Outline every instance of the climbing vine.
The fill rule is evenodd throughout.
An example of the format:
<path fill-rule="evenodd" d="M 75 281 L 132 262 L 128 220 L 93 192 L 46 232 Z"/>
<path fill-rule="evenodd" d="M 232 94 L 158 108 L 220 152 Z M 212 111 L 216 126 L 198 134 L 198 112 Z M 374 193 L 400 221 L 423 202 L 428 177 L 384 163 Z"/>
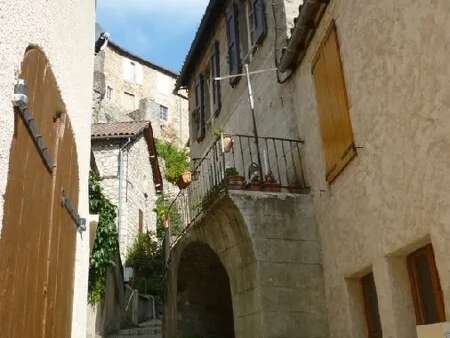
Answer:
<path fill-rule="evenodd" d="M 171 235 L 176 236 L 181 233 L 182 229 L 182 221 L 181 216 L 174 204 L 171 208 L 172 201 L 164 196 L 161 196 L 156 200 L 155 207 L 153 210 L 157 216 L 157 238 L 161 241 L 164 239 L 165 231 L 164 223 L 167 218 L 169 218 L 171 227 Z"/>
<path fill-rule="evenodd" d="M 172 144 L 161 140 L 156 140 L 156 146 L 158 154 L 164 161 L 165 167 L 164 174 L 167 181 L 173 184 L 176 184 L 180 176 L 189 169 L 188 153 L 188 149 L 179 149 Z"/>
<path fill-rule="evenodd" d="M 91 173 L 89 179 L 89 202 L 90 214 L 99 214 L 99 221 L 97 229 L 96 236 L 92 252 L 90 257 L 88 297 L 89 303 L 96 304 L 100 302 L 103 298 L 105 290 L 107 268 L 114 264 L 114 261 L 118 254 L 118 236 L 116 226 L 116 207 L 104 196 L 100 184 L 100 180 L 95 174 Z"/>

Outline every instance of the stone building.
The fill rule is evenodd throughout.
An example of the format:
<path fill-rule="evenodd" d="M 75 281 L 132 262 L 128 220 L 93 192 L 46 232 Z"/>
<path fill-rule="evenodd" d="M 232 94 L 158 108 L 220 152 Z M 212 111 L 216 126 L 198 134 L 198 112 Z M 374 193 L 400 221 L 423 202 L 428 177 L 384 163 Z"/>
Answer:
<path fill-rule="evenodd" d="M 124 263 L 126 255 L 138 233 L 149 232 L 156 232 L 156 215 L 153 211 L 156 200 L 163 190 L 163 183 L 159 167 L 151 125 L 149 121 L 132 122 L 123 122 L 92 124 L 92 148 L 102 182 L 102 187 L 106 196 L 113 204 L 117 206 L 119 243 L 121 258 Z"/>
<path fill-rule="evenodd" d="M 195 336 L 229 338 L 299 337 L 314 338 L 329 337 L 319 235 L 313 208 L 313 198 L 308 192 L 302 169 L 301 152 L 303 145 L 300 138 L 294 102 L 295 85 L 293 81 L 286 83 L 285 75 L 274 71 L 293 24 L 293 19 L 298 13 L 298 1 L 294 7 L 291 1 L 213 1 L 209 3 L 178 80 L 176 88 L 187 89 L 189 98 L 193 183 L 174 203 L 187 229 L 172 245 L 168 265 L 168 292 L 165 316 L 165 333 L 168 338 Z M 255 122 L 249 107 L 249 81 L 253 94 Z M 245 76 L 248 67 L 250 82 Z"/>
<path fill-rule="evenodd" d="M 89 224 L 84 225 L 83 219 L 89 217 L 87 184 L 89 172 L 91 103 L 94 57 L 95 2 L 90 0 L 49 2 L 42 0 L 16 2 L 0 1 L 0 57 L 2 64 L 0 73 L 0 190 L 0 336 L 13 338 L 30 337 L 83 337 L 86 329 L 87 286 L 89 258 Z"/>
<path fill-rule="evenodd" d="M 173 92 L 177 74 L 129 52 L 114 42 L 110 41 L 105 49 L 97 55 L 96 59 L 94 76 L 95 80 L 94 89 L 95 106 L 93 120 L 98 123 L 107 122 L 140 121 L 150 121 L 153 127 L 155 137 L 164 139 L 180 146 L 185 146 L 189 136 L 188 121 L 188 105 L 184 91 L 177 93 Z M 97 31 L 102 29 L 97 25 Z"/>
<path fill-rule="evenodd" d="M 450 3 L 444 0 L 402 3 L 385 0 L 370 3 L 350 0 L 305 1 L 213 1 L 209 4 L 177 85 L 188 89 L 190 102 L 191 147 L 194 157 L 218 164 L 212 178 L 199 159 L 192 172 L 197 177 L 186 192 L 188 202 L 206 188 L 208 194 L 200 199 L 200 211 L 188 203 L 187 231 L 173 245 L 168 263 L 169 283 L 166 325 L 167 338 L 181 334 L 216 335 L 220 337 L 284 337 L 423 338 L 446 337 L 450 332 L 447 320 L 450 314 L 450 272 L 448 268 L 449 224 L 447 195 L 450 166 L 448 152 L 449 139 L 448 132 L 448 48 Z M 301 195 L 240 190 L 223 189 L 225 169 L 231 165 L 248 181 L 244 159 L 256 162 L 266 172 L 279 162 L 275 148 L 266 148 L 266 137 L 272 137 L 301 139 L 300 158 L 294 169 L 302 173 L 305 181 Z M 246 79 L 218 81 L 213 79 L 245 71 L 245 63 L 254 71 L 278 69 L 252 75 L 256 122 L 260 137 L 259 147 L 253 142 L 241 142 L 242 134 L 252 134 L 253 128 L 248 103 Z M 216 127 L 233 140 L 232 150 L 224 151 L 225 139 L 216 141 Z M 217 293 L 221 290 L 220 303 L 207 295 Z M 283 186 L 290 184 L 288 176 L 278 182 Z M 289 173 L 293 166 L 287 164 L 280 169 Z M 248 41 L 257 43 L 249 54 Z M 225 333 L 214 332 L 214 323 Z M 272 186 L 265 180 L 266 192 Z"/>

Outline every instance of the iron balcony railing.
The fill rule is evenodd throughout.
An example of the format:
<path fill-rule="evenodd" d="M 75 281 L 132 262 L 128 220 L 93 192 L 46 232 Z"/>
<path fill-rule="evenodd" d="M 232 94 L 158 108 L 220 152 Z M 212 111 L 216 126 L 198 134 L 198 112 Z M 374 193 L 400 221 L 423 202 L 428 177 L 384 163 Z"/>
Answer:
<path fill-rule="evenodd" d="M 199 217 L 208 207 L 211 203 L 227 190 L 240 190 L 274 192 L 304 193 L 308 191 L 304 177 L 301 153 L 302 141 L 298 140 L 273 137 L 261 137 L 257 139 L 253 136 L 241 135 L 222 135 L 210 147 L 203 158 L 192 160 L 192 181 L 186 188 L 181 190 L 174 200 L 170 203 L 167 226 L 172 229 L 172 236 L 183 231 Z"/>

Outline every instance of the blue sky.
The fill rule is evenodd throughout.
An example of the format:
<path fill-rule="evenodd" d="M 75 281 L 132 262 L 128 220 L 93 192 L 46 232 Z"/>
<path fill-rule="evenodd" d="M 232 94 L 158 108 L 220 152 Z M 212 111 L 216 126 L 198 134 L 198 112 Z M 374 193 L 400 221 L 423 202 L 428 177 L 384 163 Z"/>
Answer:
<path fill-rule="evenodd" d="M 111 39 L 118 44 L 129 51 L 164 67 L 178 72 L 180 70 L 207 4 L 209 0 L 99 0 L 97 4 L 97 22 L 107 31 L 111 34 Z"/>

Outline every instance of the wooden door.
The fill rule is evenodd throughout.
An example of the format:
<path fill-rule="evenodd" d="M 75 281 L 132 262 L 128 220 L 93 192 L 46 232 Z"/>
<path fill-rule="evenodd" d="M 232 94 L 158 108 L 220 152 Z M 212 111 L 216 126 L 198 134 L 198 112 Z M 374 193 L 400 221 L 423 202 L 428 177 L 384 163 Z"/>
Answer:
<path fill-rule="evenodd" d="M 70 337 L 72 310 L 73 278 L 76 236 L 76 224 L 62 203 L 62 194 L 69 198 L 76 210 L 78 201 L 78 177 L 77 158 L 72 129 L 51 68 L 43 52 L 38 49 L 31 49 L 26 52 L 22 67 L 20 78 L 25 80 L 28 90 L 28 112 L 34 119 L 34 127 L 27 124 L 19 109 L 15 109 L 15 130 L 11 147 L 7 188 L 5 195 L 4 215 L 0 243 L 0 328 L 1 336 L 6 338 L 41 337 Z M 35 142 L 40 134 L 40 142 Z M 45 161 L 44 151 L 49 161 Z"/>

